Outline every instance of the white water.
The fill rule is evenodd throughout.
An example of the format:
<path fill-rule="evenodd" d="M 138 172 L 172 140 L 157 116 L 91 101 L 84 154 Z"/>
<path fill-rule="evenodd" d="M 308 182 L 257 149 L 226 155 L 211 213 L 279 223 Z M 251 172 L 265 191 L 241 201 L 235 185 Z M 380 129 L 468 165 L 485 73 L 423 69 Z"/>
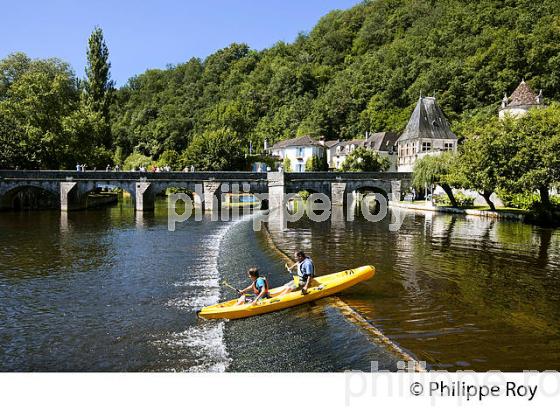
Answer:
<path fill-rule="evenodd" d="M 184 331 L 170 334 L 163 340 L 159 340 L 153 343 L 167 348 L 183 350 L 188 358 L 183 365 L 178 362 L 173 370 L 192 372 L 225 372 L 231 360 L 227 351 L 224 338 L 224 321 L 210 321 L 198 320 L 194 325 L 187 327 Z M 217 231 L 204 237 L 199 249 L 203 249 L 203 257 L 199 258 L 198 264 L 189 268 L 188 280 L 175 283 L 172 285 L 183 290 L 183 295 L 168 302 L 166 306 L 193 312 L 205 306 L 218 303 L 220 295 L 220 275 L 218 269 L 218 260 L 222 243 L 233 226 L 252 217 L 252 215 L 248 215 L 235 221 L 226 223 Z"/>

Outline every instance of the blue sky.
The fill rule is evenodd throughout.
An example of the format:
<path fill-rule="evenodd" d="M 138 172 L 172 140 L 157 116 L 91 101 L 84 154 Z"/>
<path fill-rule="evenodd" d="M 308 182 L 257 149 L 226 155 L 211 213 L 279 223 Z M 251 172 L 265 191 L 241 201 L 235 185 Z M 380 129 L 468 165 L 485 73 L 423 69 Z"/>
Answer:
<path fill-rule="evenodd" d="M 291 42 L 300 31 L 309 31 L 321 16 L 334 9 L 345 9 L 357 4 L 359 0 L 210 0 L 190 1 L 168 0 L 139 1 L 125 0 L 77 2 L 68 0 L 18 1 L 0 0 L 1 19 L 0 32 L 0 59 L 15 51 L 23 51 L 33 58 L 58 57 L 70 63 L 78 76 L 82 77 L 84 73 L 86 45 L 88 37 L 95 25 L 101 26 L 104 31 L 112 65 L 112 78 L 122 86 L 130 76 L 144 72 L 147 68 L 163 68 L 167 65 L 183 62 L 194 56 L 203 58 L 215 51 L 233 42 L 244 42 L 257 49 L 269 47 L 279 40 Z"/>

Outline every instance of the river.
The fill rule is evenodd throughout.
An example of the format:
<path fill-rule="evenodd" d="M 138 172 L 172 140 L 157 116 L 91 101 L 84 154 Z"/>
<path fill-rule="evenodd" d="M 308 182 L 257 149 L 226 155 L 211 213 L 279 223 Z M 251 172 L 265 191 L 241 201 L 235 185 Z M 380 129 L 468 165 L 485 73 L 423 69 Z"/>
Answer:
<path fill-rule="evenodd" d="M 159 199 L 154 213 L 135 213 L 130 203 L 65 214 L 57 211 L 9 212 L 0 213 L 0 371 L 318 371 L 369 370 L 373 361 L 381 369 L 395 370 L 400 357 L 363 327 L 356 324 L 329 300 L 240 321 L 204 321 L 196 318 L 196 308 L 235 296 L 220 284 L 223 278 L 240 287 L 246 280 L 244 271 L 251 266 L 261 267 L 274 287 L 288 280 L 282 262 L 262 231 L 254 233 L 251 214 L 225 222 L 187 220 L 168 232 L 166 199 Z M 560 232 L 521 224 L 457 216 L 408 213 L 400 230 L 392 233 L 385 222 L 371 223 L 361 220 L 312 223 L 305 219 L 288 225 L 288 230 L 271 232 L 276 245 L 286 253 L 301 248 L 312 256 L 321 274 L 367 264 L 376 265 L 376 277 L 343 293 L 340 298 L 412 356 L 427 362 L 427 368 L 488 370 L 556 369 L 560 368 Z"/>

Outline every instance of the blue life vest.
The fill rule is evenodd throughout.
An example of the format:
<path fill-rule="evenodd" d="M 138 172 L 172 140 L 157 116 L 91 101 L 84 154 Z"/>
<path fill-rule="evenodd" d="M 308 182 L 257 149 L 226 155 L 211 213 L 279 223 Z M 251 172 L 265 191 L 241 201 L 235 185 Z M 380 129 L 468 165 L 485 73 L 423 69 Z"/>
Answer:
<path fill-rule="evenodd" d="M 267 279 L 264 277 L 258 277 L 252 284 L 253 292 L 258 296 L 261 292 L 264 285 L 265 290 L 264 298 L 269 296 L 268 292 L 269 288 L 269 287 Z M 265 284 L 259 286 L 257 283 L 261 278 L 264 283 Z"/>

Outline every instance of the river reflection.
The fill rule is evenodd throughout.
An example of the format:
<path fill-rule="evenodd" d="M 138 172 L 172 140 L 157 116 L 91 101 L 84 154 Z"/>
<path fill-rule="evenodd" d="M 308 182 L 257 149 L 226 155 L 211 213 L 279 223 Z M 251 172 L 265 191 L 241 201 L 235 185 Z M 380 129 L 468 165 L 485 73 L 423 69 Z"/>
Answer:
<path fill-rule="evenodd" d="M 122 201 L 112 207 L 65 213 L 54 211 L 0 213 L 0 371 L 340 371 L 348 369 L 369 370 L 371 361 L 377 361 L 381 369 L 395 370 L 398 359 L 370 338 L 369 334 L 347 320 L 338 309 L 326 303 L 311 304 L 241 321 L 204 321 L 197 318 L 195 312 L 202 307 L 234 296 L 220 285 L 223 278 L 240 287 L 246 283 L 246 269 L 257 265 L 267 275 L 273 287 L 289 281 L 282 262 L 268 246 L 262 232 L 253 232 L 253 215 L 230 216 L 227 221 L 213 222 L 207 214 L 199 222 L 192 218 L 176 225 L 176 231 L 168 232 L 167 201 L 160 197 L 153 212 L 135 212 L 131 201 Z"/>
<path fill-rule="evenodd" d="M 457 215 L 414 212 L 398 210 L 407 214 L 399 231 L 390 232 L 388 218 L 378 223 L 370 223 L 361 218 L 351 221 L 338 218 L 320 224 L 305 219 L 289 224 L 287 230 L 273 232 L 275 240 L 284 251 L 291 252 L 300 248 L 311 254 L 320 272 L 327 273 L 365 264 L 374 264 L 378 272 L 373 279 L 344 293 L 343 299 L 394 340 L 433 368 L 487 370 L 560 369 L 560 231 L 535 227 L 520 223 Z"/>

